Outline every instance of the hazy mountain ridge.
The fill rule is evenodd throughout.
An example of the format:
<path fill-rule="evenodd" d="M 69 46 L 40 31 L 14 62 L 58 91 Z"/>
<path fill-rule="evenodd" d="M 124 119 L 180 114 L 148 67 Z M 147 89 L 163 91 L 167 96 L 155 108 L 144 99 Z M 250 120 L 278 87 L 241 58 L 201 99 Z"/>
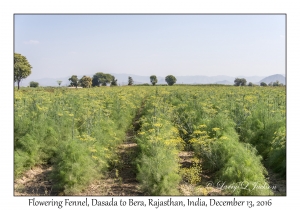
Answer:
<path fill-rule="evenodd" d="M 268 83 L 279 81 L 279 83 L 281 83 L 285 85 L 286 84 L 285 79 L 286 79 L 283 75 L 277 74 L 273 75 L 272 75 L 265 78 L 260 81 L 259 84 L 262 82 L 265 82 L 266 84 L 270 84 Z"/>
<path fill-rule="evenodd" d="M 233 77 L 224 75 L 214 76 L 205 76 L 201 75 L 189 76 L 176 76 L 177 81 L 176 84 L 222 84 L 233 85 L 235 78 L 245 78 L 247 81 L 247 83 L 251 82 L 255 84 L 260 84 L 260 82 L 265 82 L 268 84 L 277 80 L 281 83 L 285 84 L 285 76 L 278 74 L 267 76 L 243 76 Z M 21 86 L 29 86 L 30 81 L 38 82 L 40 86 L 58 86 L 57 80 L 62 82 L 61 86 L 67 86 L 71 83 L 68 79 L 72 76 L 68 77 L 60 78 L 47 78 L 37 79 L 33 80 L 28 78 L 21 81 Z M 131 74 L 111 74 L 117 79 L 117 83 L 121 85 L 128 85 L 128 77 L 130 76 L 133 78 L 134 84 L 138 84 L 149 83 L 150 85 L 150 76 L 143 76 Z M 164 77 L 157 76 L 158 84 L 167 84 Z M 78 75 L 79 80 L 83 75 Z M 91 77 L 94 75 L 85 75 Z"/>

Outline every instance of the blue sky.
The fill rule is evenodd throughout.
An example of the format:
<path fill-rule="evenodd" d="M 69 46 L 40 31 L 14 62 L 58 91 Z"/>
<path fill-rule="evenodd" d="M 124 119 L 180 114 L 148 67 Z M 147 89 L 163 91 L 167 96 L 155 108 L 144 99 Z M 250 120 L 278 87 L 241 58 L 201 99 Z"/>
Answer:
<path fill-rule="evenodd" d="M 199 75 L 214 76 L 218 75 L 239 76 L 267 76 L 273 74 L 285 74 L 285 15 L 14 15 L 14 36 L 15 51 L 27 57 L 33 67 L 32 73 L 27 79 L 54 78 L 67 77 L 73 75 L 93 74 L 97 72 L 134 74 L 148 76 L 153 74 L 163 77 L 171 73 L 176 76 Z"/>

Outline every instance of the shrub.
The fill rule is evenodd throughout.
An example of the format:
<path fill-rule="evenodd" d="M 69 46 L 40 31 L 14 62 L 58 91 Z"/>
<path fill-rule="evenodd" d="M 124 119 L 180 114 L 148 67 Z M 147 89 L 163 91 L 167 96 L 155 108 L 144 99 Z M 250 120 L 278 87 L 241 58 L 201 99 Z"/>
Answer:
<path fill-rule="evenodd" d="M 39 83 L 37 82 L 31 81 L 30 83 L 30 87 L 38 87 L 39 85 Z"/>

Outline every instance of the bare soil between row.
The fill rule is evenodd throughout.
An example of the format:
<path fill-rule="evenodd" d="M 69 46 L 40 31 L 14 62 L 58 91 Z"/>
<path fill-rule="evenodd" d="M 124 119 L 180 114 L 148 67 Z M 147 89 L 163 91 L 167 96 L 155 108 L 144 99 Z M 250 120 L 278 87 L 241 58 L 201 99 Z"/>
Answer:
<path fill-rule="evenodd" d="M 146 195 L 140 188 L 139 183 L 136 178 L 136 164 L 135 162 L 138 157 L 138 147 L 135 141 L 135 136 L 140 127 L 139 121 L 141 117 L 144 105 L 143 103 L 133 120 L 131 128 L 127 132 L 123 143 L 118 148 L 116 152 L 119 157 L 119 161 L 116 165 L 112 166 L 108 172 L 100 179 L 96 180 L 80 193 L 76 194 L 78 196 L 141 196 Z M 14 183 L 14 196 L 56 196 L 65 195 L 61 192 L 57 192 L 52 189 L 53 183 L 49 175 L 52 170 L 52 167 L 48 165 L 41 165 L 28 170 L 20 179 L 16 179 Z M 193 185 L 183 180 L 178 187 L 180 194 L 184 196 L 193 196 L 197 195 L 202 196 L 219 196 L 226 195 L 222 190 L 207 184 L 212 182 L 213 175 L 203 171 L 199 176 L 201 177 L 201 181 L 198 185 Z M 268 178 L 270 186 L 277 186 L 273 191 L 275 195 L 286 195 L 286 180 L 283 180 L 276 177 L 276 174 L 269 172 Z M 179 154 L 179 160 L 181 168 L 190 168 L 192 165 L 192 160 L 195 154 L 191 151 L 181 151 Z"/>
<path fill-rule="evenodd" d="M 135 156 L 134 154 L 137 148 L 137 143 L 127 142 L 120 145 L 118 152 L 120 156 L 120 163 L 117 167 L 113 168 L 101 179 L 95 181 L 91 184 L 83 191 L 75 195 L 80 196 L 141 196 L 146 195 L 140 190 L 139 183 L 136 179 L 136 170 L 133 163 Z M 14 196 L 54 196 L 65 195 L 62 193 L 53 191 L 52 186 L 53 182 L 49 176 L 49 175 L 52 170 L 52 166 L 41 165 L 27 171 L 22 178 L 16 180 L 14 184 Z M 202 196 L 222 196 L 226 195 L 221 189 L 207 185 L 211 183 L 212 177 L 204 173 L 201 173 L 201 183 L 198 185 L 193 185 L 186 182 L 182 181 L 178 187 L 180 194 L 184 196 L 193 196 L 197 195 Z M 269 171 L 267 180 L 268 179 L 270 187 L 274 187 L 273 192 L 275 196 L 286 196 L 286 180 L 278 178 L 275 173 Z M 188 168 L 192 166 L 192 159 L 194 155 L 192 151 L 182 151 L 179 155 L 181 167 L 185 167 Z"/>

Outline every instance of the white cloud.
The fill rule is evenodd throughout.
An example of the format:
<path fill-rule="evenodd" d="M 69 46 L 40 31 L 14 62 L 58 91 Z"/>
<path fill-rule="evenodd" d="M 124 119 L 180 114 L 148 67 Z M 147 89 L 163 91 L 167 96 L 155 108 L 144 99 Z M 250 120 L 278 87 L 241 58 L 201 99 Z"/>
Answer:
<path fill-rule="evenodd" d="M 35 40 L 28 40 L 30 41 L 25 41 L 24 44 L 28 44 L 33 45 L 39 44 L 39 41 Z"/>

